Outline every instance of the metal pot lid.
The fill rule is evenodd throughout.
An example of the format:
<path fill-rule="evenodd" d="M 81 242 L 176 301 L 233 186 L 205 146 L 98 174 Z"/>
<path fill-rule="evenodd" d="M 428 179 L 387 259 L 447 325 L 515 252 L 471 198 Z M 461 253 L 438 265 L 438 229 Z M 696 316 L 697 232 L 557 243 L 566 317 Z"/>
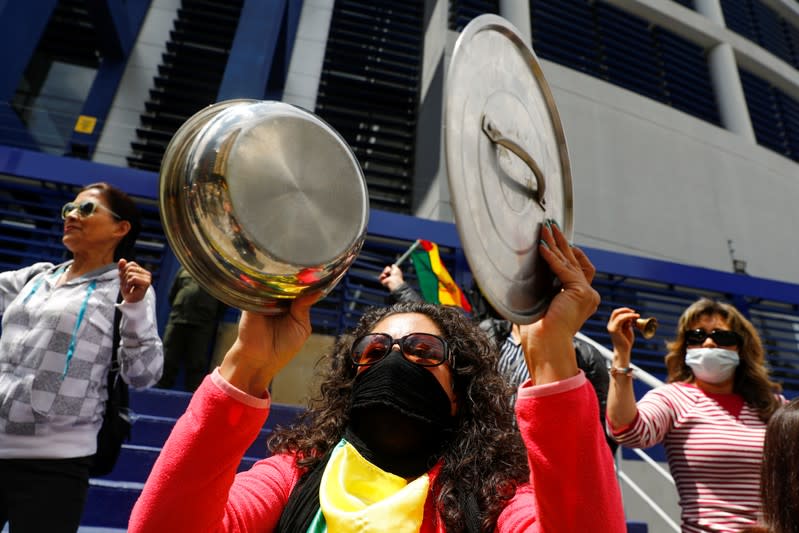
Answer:
<path fill-rule="evenodd" d="M 555 220 L 568 238 L 572 239 L 573 211 L 572 183 L 565 137 L 553 97 L 534 52 L 509 22 L 497 15 L 480 15 L 467 25 L 457 40 L 448 72 L 445 101 L 445 145 L 450 191 L 456 224 L 468 263 L 484 297 L 505 318 L 519 324 L 528 324 L 540 318 L 560 288 L 560 283 L 537 252 L 542 224 L 548 219 Z"/>

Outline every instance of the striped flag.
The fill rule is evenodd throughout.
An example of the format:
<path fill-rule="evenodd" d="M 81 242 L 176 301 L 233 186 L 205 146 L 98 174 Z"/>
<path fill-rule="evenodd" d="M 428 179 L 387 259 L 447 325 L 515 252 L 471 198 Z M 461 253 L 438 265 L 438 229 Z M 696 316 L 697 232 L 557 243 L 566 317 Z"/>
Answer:
<path fill-rule="evenodd" d="M 463 292 L 453 280 L 440 259 L 438 248 L 436 244 L 426 240 L 419 240 L 420 246 L 411 252 L 411 256 L 417 275 L 422 295 L 425 301 L 436 304 L 458 306 L 469 312 L 473 311 Z"/>

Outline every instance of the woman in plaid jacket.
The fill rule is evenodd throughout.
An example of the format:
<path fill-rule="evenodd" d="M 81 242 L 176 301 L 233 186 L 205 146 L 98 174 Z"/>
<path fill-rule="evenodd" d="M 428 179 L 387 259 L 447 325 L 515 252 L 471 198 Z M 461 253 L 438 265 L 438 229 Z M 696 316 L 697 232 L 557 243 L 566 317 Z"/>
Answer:
<path fill-rule="evenodd" d="M 62 242 L 74 258 L 61 264 L 39 263 L 19 270 L 0 273 L 0 312 L 2 316 L 2 335 L 0 339 L 0 528 L 8 521 L 12 531 L 76 532 L 88 489 L 89 471 L 107 399 L 107 375 L 112 355 L 113 322 L 116 306 L 121 311 L 119 358 L 121 378 L 137 389 L 155 384 L 162 372 L 163 356 L 155 318 L 155 298 L 149 272 L 128 258 L 140 229 L 139 214 L 132 200 L 123 191 L 99 182 L 83 188 L 73 202 L 65 203 L 61 213 L 64 223 Z"/>

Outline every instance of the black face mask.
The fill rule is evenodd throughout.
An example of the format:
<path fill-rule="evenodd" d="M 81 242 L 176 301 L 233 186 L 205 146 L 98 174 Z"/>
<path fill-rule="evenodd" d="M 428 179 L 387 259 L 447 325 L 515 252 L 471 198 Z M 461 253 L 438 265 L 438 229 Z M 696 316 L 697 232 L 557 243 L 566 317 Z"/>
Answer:
<path fill-rule="evenodd" d="M 382 469 L 403 477 L 416 477 L 427 471 L 439 457 L 443 446 L 449 441 L 454 425 L 450 400 L 440 384 L 430 371 L 408 361 L 397 351 L 392 351 L 388 356 L 360 373 L 355 379 L 350 408 L 350 425 L 346 436 L 365 458 Z"/>

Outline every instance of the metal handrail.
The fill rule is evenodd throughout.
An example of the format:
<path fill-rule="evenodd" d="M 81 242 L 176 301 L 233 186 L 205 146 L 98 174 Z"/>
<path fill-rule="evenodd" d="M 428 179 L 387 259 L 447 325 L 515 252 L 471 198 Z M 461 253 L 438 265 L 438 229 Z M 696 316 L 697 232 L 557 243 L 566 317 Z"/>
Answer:
<path fill-rule="evenodd" d="M 640 449 L 635 448 L 631 448 L 631 452 L 632 451 L 648 464 L 656 471 L 665 479 L 673 485 L 676 485 L 673 478 L 668 471 L 665 470 L 660 464 L 655 461 L 646 453 Z"/>
<path fill-rule="evenodd" d="M 619 479 L 626 483 L 655 513 L 662 518 L 664 522 L 676 532 L 680 533 L 680 528 L 657 503 L 645 493 L 643 489 L 621 470 L 619 458 L 619 452 L 616 463 L 616 469 Z M 662 381 L 631 362 L 630 367 L 634 368 L 633 378 L 637 379 L 653 388 L 657 388 L 664 385 Z M 644 451 L 639 449 L 631 449 L 639 457 L 665 479 L 674 485 L 674 478 Z M 613 352 L 584 334 L 579 332 L 574 336 L 596 348 L 607 361 L 613 361 Z"/>
<path fill-rule="evenodd" d="M 630 367 L 634 369 L 633 377 L 639 380 L 653 388 L 657 388 L 664 385 L 664 382 L 644 370 L 633 363 L 630 363 Z M 613 357 L 613 353 L 604 346 L 585 335 L 580 332 L 578 332 L 575 336 L 595 347 L 608 361 L 612 361 Z"/>
<path fill-rule="evenodd" d="M 641 487 L 636 484 L 632 479 L 619 469 L 618 473 L 619 477 L 645 502 L 652 508 L 654 512 L 658 514 L 673 530 L 679 533 L 680 529 L 677 523 L 676 523 L 658 506 L 656 502 L 649 497 Z"/>

